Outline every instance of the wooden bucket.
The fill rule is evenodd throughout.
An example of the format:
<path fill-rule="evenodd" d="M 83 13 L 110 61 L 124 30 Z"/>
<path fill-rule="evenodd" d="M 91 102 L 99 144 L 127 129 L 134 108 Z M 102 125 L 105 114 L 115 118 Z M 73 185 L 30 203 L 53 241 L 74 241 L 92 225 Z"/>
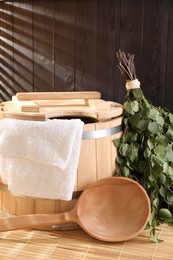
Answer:
<path fill-rule="evenodd" d="M 114 111 L 109 114 L 109 119 L 105 118 L 105 109 L 103 110 L 104 116 L 103 115 L 104 120 L 91 116 L 84 115 L 84 113 L 79 113 L 79 106 L 77 107 L 78 113 L 69 112 L 61 113 L 61 117 L 60 113 L 55 105 L 55 101 L 53 106 L 47 106 L 46 118 L 65 117 L 72 118 L 77 117 L 84 121 L 84 129 L 82 138 L 82 142 L 75 186 L 72 200 L 68 201 L 44 199 L 22 196 L 18 196 L 10 193 L 6 184 L 0 182 L 1 197 L 0 204 L 1 212 L 4 216 L 11 215 L 37 214 L 40 213 L 58 213 L 68 211 L 73 208 L 78 198 L 85 187 L 91 183 L 97 180 L 114 175 L 116 167 L 115 160 L 117 151 L 115 146 L 112 141 L 122 135 L 122 105 L 110 101 L 110 103 Z M 40 119 L 38 111 L 37 112 L 30 112 L 16 111 L 16 101 L 4 102 L 3 116 L 14 118 L 16 113 L 16 118 L 26 119 L 28 116 L 33 117 L 35 113 L 36 120 Z M 79 227 L 74 223 L 71 223 L 63 225 L 57 225 L 49 227 L 42 227 L 39 229 L 54 230 L 58 230 L 73 229 Z M 93 104 L 94 100 L 94 97 L 91 103 Z M 89 115 L 89 111 L 85 113 Z M 106 103 L 101 101 L 101 103 L 105 103 L 106 108 Z M 61 105 L 61 110 L 64 108 Z M 43 110 L 39 113 L 42 114 Z M 85 99 L 85 105 L 86 103 L 86 97 Z M 22 110 L 21 106 L 19 110 Z M 44 107 L 46 112 L 45 105 Z"/>

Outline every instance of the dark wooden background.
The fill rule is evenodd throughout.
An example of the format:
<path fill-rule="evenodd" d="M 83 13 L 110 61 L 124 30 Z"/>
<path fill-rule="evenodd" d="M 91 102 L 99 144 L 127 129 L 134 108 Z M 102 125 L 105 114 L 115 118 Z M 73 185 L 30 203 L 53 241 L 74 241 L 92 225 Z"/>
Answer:
<path fill-rule="evenodd" d="M 88 91 L 92 90 L 101 91 L 103 99 L 123 103 L 125 98 L 125 83 L 117 68 L 117 61 L 115 55 L 116 51 L 120 49 L 126 52 L 134 53 L 137 73 L 139 79 L 145 95 L 157 106 L 165 106 L 173 110 L 173 0 L 32 0 L 22 0 L 20 1 L 0 1 L 0 82 L 1 100 L 9 100 L 16 92 L 31 91 Z"/>

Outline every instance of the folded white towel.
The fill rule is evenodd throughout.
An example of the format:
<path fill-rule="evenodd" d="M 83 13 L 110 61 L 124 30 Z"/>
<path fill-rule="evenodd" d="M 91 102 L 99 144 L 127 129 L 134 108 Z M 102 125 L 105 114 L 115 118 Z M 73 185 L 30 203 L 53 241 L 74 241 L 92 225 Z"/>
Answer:
<path fill-rule="evenodd" d="M 35 121 L 30 121 L 11 119 L 4 119 L 0 121 L 0 151 L 1 157 L 0 174 L 3 182 L 7 184 L 11 192 L 21 195 L 31 196 L 43 198 L 54 199 L 69 200 L 71 199 L 76 177 L 77 168 L 79 159 L 82 135 L 83 131 L 83 123 L 80 119 L 64 120 L 48 120 L 43 122 Z"/>
<path fill-rule="evenodd" d="M 6 119 L 0 120 L 0 154 L 5 157 L 13 157 L 26 159 L 42 163 L 56 166 L 64 170 L 66 167 L 72 154 L 72 148 L 75 143 L 75 138 L 78 138 L 78 142 L 82 132 L 83 123 L 80 119 L 64 120 L 56 120 L 58 119 L 43 121 L 30 121 L 24 120 L 10 119 L 4 118 Z"/>
<path fill-rule="evenodd" d="M 67 200 L 71 200 L 75 182 L 76 176 L 76 170 L 74 173 L 74 166 L 69 165 L 65 171 L 53 166 L 46 166 L 46 167 L 42 164 L 22 159 L 7 158 L 0 156 L 0 166 L 1 176 L 2 182 L 8 185 L 8 189 L 13 193 L 19 195 L 29 196 L 41 198 L 54 199 Z M 76 166 L 78 161 L 75 161 Z"/>

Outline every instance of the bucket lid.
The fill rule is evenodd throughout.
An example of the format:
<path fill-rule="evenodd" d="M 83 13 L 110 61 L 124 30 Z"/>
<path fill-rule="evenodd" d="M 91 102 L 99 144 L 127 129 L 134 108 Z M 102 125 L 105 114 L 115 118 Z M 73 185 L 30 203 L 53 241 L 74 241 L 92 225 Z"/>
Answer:
<path fill-rule="evenodd" d="M 1 112 L 1 116 L 9 118 L 28 120 L 40 120 L 44 121 L 48 118 L 59 117 L 57 118 L 66 117 L 88 117 L 96 119 L 98 121 L 105 121 L 122 115 L 123 111 L 122 105 L 118 103 L 101 99 L 101 93 L 96 91 L 92 91 L 90 92 L 36 92 L 18 93 L 12 97 L 12 101 L 2 103 L 3 107 Z"/>

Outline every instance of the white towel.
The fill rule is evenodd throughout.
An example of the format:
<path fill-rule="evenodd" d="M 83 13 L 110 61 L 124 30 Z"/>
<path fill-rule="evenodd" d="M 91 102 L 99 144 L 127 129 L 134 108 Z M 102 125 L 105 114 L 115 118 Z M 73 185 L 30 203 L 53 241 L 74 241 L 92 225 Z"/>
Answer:
<path fill-rule="evenodd" d="M 33 196 L 42 198 L 68 200 L 72 198 L 80 152 L 81 142 L 83 130 L 83 123 L 80 119 L 62 120 L 57 120 L 57 119 L 40 122 L 41 121 L 31 121 L 12 119 L 4 119 L 0 121 L 0 161 L 1 159 L 0 172 L 2 181 L 7 184 L 10 191 L 19 195 Z"/>
<path fill-rule="evenodd" d="M 75 143 L 75 138 L 80 139 L 82 132 L 83 123 L 80 119 L 64 120 L 56 120 L 58 119 L 43 121 L 30 121 L 24 120 L 10 119 L 4 118 L 6 119 L 0 120 L 0 154 L 5 157 L 13 157 L 26 159 L 42 163 L 56 166 L 64 170 L 67 165 L 72 154 L 72 148 Z"/>

